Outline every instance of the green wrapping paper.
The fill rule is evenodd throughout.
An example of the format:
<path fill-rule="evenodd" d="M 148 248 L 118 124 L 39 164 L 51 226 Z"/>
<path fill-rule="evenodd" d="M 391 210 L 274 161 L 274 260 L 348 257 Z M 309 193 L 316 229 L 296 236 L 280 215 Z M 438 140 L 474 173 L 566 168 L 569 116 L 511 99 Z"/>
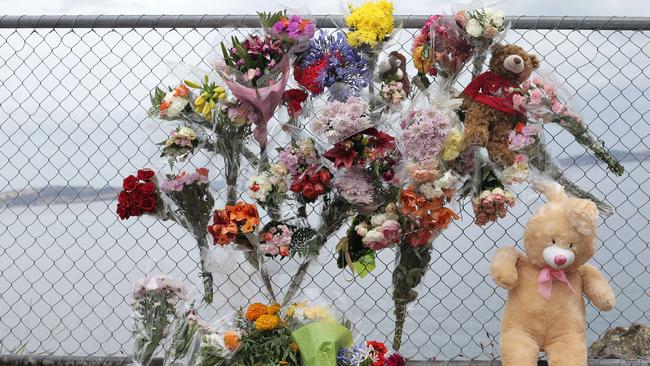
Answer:
<path fill-rule="evenodd" d="M 349 329 L 338 323 L 333 321 L 320 321 L 303 326 L 293 332 L 292 336 L 299 348 L 304 366 L 336 366 L 336 356 L 340 348 L 345 347 L 351 347 L 353 342 L 352 335 Z"/>

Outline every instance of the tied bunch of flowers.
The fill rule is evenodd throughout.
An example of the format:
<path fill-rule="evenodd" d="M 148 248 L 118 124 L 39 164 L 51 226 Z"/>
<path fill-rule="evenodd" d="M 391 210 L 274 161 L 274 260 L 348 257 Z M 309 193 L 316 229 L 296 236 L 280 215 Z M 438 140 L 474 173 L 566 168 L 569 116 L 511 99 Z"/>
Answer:
<path fill-rule="evenodd" d="M 199 143 L 196 132 L 192 127 L 186 126 L 175 128 L 171 133 L 169 137 L 160 145 L 164 145 L 161 156 L 169 157 L 173 161 L 179 159 L 181 160 L 194 151 Z"/>
<path fill-rule="evenodd" d="M 133 299 L 133 327 L 132 332 L 134 340 L 133 353 L 134 362 L 138 366 L 148 366 L 156 350 L 169 331 L 171 323 L 179 317 L 177 306 L 180 301 L 186 299 L 186 292 L 183 286 L 168 276 L 163 274 L 151 277 L 140 278 L 135 284 L 132 291 Z"/>
<path fill-rule="evenodd" d="M 367 60 L 364 55 L 348 43 L 345 36 L 341 31 L 329 35 L 322 30 L 318 36 L 311 41 L 309 47 L 294 64 L 294 77 L 298 83 L 313 94 L 319 95 L 327 88 L 329 92 L 329 100 L 345 101 L 351 96 L 359 96 L 361 89 L 369 85 L 371 77 Z"/>
<path fill-rule="evenodd" d="M 198 354 L 196 358 L 196 366 L 218 366 L 225 365 L 228 360 L 232 359 L 240 347 L 242 335 L 239 330 L 235 329 L 213 330 L 209 329 L 202 332 L 198 349 Z"/>
<path fill-rule="evenodd" d="M 541 127 L 537 125 L 529 124 L 518 122 L 513 130 L 509 133 L 508 146 L 510 150 L 516 151 L 524 149 L 533 144 L 537 142 L 539 138 L 538 135 L 541 131 Z"/>
<path fill-rule="evenodd" d="M 421 75 L 428 74 L 434 76 L 440 72 L 441 76 L 453 80 L 458 74 L 467 61 L 473 56 L 473 48 L 453 20 L 447 18 L 440 15 L 433 15 L 427 21 L 414 40 L 412 47 L 412 55 L 414 64 L 416 68 Z"/>
<path fill-rule="evenodd" d="M 286 179 L 288 171 L 285 165 L 280 163 L 270 166 L 268 170 L 261 175 L 250 177 L 248 181 L 248 195 L 257 201 L 260 205 L 270 207 L 277 208 L 285 197 L 286 193 L 288 190 Z"/>
<path fill-rule="evenodd" d="M 208 176 L 209 170 L 205 168 L 198 168 L 195 172 L 191 173 L 184 172 L 184 171 L 163 182 L 160 187 L 161 191 L 166 193 L 177 192 L 181 192 L 186 186 L 194 184 L 201 185 L 207 185 L 209 181 Z"/>
<path fill-rule="evenodd" d="M 442 230 L 447 228 L 454 219 L 461 219 L 453 210 L 444 206 L 454 192 L 451 187 L 443 190 L 447 194 L 432 199 L 428 199 L 422 194 L 410 187 L 400 192 L 400 204 L 401 212 L 407 219 L 407 228 L 405 231 L 408 235 L 408 244 L 413 247 L 422 247 L 428 245 L 437 235 Z"/>
<path fill-rule="evenodd" d="M 282 257 L 286 257 L 290 255 L 290 250 L 294 229 L 292 226 L 280 223 L 273 225 L 268 225 L 261 234 L 262 243 L 259 247 L 263 254 L 271 256 L 279 255 Z"/>
<path fill-rule="evenodd" d="M 484 226 L 489 222 L 496 222 L 498 218 L 505 218 L 507 214 L 507 207 L 514 207 L 515 203 L 515 197 L 509 192 L 499 187 L 497 187 L 490 190 L 485 190 L 481 192 L 479 196 L 472 199 L 472 204 L 475 215 L 475 223 L 480 226 Z"/>
<path fill-rule="evenodd" d="M 427 160 L 436 158 L 442 150 L 451 128 L 451 124 L 448 115 L 443 113 L 432 107 L 425 108 L 409 112 L 401 124 L 403 131 L 402 137 L 406 156 L 413 159 L 422 160 Z"/>
<path fill-rule="evenodd" d="M 199 91 L 200 95 L 194 99 L 194 106 L 195 112 L 202 116 L 206 121 L 210 122 L 212 121 L 213 111 L 220 102 L 226 100 L 227 96 L 226 89 L 218 85 L 214 81 L 210 81 L 209 77 L 205 75 L 201 83 L 196 83 L 189 80 L 185 80 L 184 83 L 191 88 Z"/>
<path fill-rule="evenodd" d="M 314 37 L 316 26 L 314 22 L 310 19 L 305 18 L 298 15 L 287 16 L 284 12 L 271 27 L 271 34 L 275 37 L 289 44 L 294 44 L 306 42 L 310 40 Z"/>
<path fill-rule="evenodd" d="M 353 97 L 344 102 L 338 101 L 332 101 L 309 124 L 317 136 L 323 136 L 328 142 L 333 144 L 343 140 L 359 132 L 367 129 L 373 126 L 371 120 L 364 114 L 367 108 L 367 104 L 359 98 Z"/>
<path fill-rule="evenodd" d="M 398 353 L 394 353 L 389 356 L 387 347 L 382 342 L 374 341 L 366 341 L 349 348 L 342 348 L 337 356 L 337 366 L 404 366 L 406 362 L 404 358 Z"/>
<path fill-rule="evenodd" d="M 492 39 L 505 29 L 504 14 L 501 10 L 494 10 L 488 7 L 471 10 L 461 10 L 455 13 L 453 17 L 456 22 L 470 37 L 477 38 L 485 38 Z"/>
<path fill-rule="evenodd" d="M 225 64 L 229 67 L 237 71 L 237 80 L 244 85 L 255 87 L 264 87 L 272 85 L 275 83 L 278 72 L 274 72 L 284 57 L 284 53 L 281 42 L 270 37 L 251 34 L 242 42 L 234 36 L 231 40 L 231 47 L 227 49 L 223 43 L 221 44 Z"/>
<path fill-rule="evenodd" d="M 373 48 L 390 37 L 393 32 L 394 28 L 393 6 L 392 1 L 382 0 L 374 0 L 367 2 L 356 8 L 349 4 L 350 15 L 346 16 L 346 24 L 349 28 L 347 35 L 347 39 L 350 45 L 354 47 L 366 47 Z"/>
<path fill-rule="evenodd" d="M 156 115 L 164 119 L 176 119 L 184 112 L 189 111 L 190 91 L 185 84 L 180 84 L 179 86 L 166 92 L 158 87 L 155 88 L 153 95 L 150 96 L 152 106 L 149 112 L 150 115 L 154 116 Z"/>
<path fill-rule="evenodd" d="M 390 203 L 385 207 L 384 212 L 377 212 L 368 218 L 361 221 L 354 227 L 355 232 L 361 239 L 361 241 L 365 247 L 375 251 L 391 247 L 399 243 L 401 238 L 401 226 L 399 220 L 397 205 L 394 203 Z"/>
<path fill-rule="evenodd" d="M 222 246 L 233 243 L 240 234 L 253 233 L 260 221 L 257 206 L 243 202 L 239 202 L 234 205 L 226 205 L 224 209 L 218 209 L 214 211 L 213 220 L 213 224 L 208 227 L 208 232 L 212 235 L 214 243 Z"/>
<path fill-rule="evenodd" d="M 300 195 L 302 200 L 306 202 L 313 202 L 320 196 L 326 193 L 330 190 L 331 181 L 333 177 L 330 171 L 325 167 L 321 167 L 319 168 L 311 168 L 299 174 L 293 176 L 290 188 L 291 191 Z"/>
<path fill-rule="evenodd" d="M 624 173 L 624 168 L 590 132 L 584 122 L 581 116 L 571 109 L 567 99 L 560 96 L 556 87 L 552 82 L 536 77 L 523 83 L 520 88 L 513 89 L 512 103 L 515 109 L 533 119 L 542 123 L 557 123 L 573 135 L 578 143 L 593 151 L 598 159 L 606 163 L 610 171 L 619 176 Z"/>
<path fill-rule="evenodd" d="M 278 159 L 284 166 L 292 177 L 303 174 L 309 168 L 313 167 L 313 165 L 318 163 L 319 157 L 317 152 L 314 146 L 314 142 L 310 137 L 297 143 L 286 147 L 279 151 Z"/>
<path fill-rule="evenodd" d="M 283 102 L 287 107 L 287 111 L 290 118 L 294 118 L 300 116 L 303 112 L 303 103 L 307 100 L 308 96 L 306 92 L 301 89 L 291 89 L 284 92 L 282 98 Z"/>
<path fill-rule="evenodd" d="M 131 217 L 138 216 L 148 213 L 152 214 L 156 212 L 159 205 L 159 195 L 157 191 L 155 176 L 155 172 L 150 169 L 142 169 L 137 171 L 137 175 L 130 175 L 124 179 L 122 184 L 123 190 L 119 193 L 116 213 L 123 220 Z"/>
<path fill-rule="evenodd" d="M 407 96 L 406 92 L 401 81 L 394 81 L 394 80 L 382 85 L 381 94 L 382 98 L 393 108 L 398 107 Z"/>
<path fill-rule="evenodd" d="M 393 154 L 395 147 L 394 137 L 388 134 L 373 128 L 369 128 L 334 144 L 332 148 L 324 153 L 324 157 L 333 162 L 336 168 L 343 168 L 350 169 L 354 166 L 363 167 L 368 163 L 376 162 L 389 155 Z"/>
<path fill-rule="evenodd" d="M 502 173 L 502 182 L 508 185 L 523 183 L 527 181 L 530 173 L 529 168 L 528 161 L 528 157 L 523 154 L 517 154 L 515 157 L 515 163 L 510 166 L 505 168 Z"/>

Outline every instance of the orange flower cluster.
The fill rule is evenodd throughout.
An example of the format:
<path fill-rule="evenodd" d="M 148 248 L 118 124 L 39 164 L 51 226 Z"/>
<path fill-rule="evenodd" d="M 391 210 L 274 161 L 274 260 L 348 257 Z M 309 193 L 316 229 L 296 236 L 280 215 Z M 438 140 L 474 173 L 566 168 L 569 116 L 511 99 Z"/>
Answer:
<path fill-rule="evenodd" d="M 239 348 L 240 344 L 240 336 L 238 332 L 234 331 L 226 331 L 224 334 L 224 342 L 226 350 L 232 352 L 236 351 Z"/>
<path fill-rule="evenodd" d="M 247 320 L 255 323 L 256 329 L 262 331 L 266 331 L 275 329 L 282 323 L 281 319 L 278 315 L 281 308 L 279 304 L 275 304 L 267 306 L 260 303 L 253 303 L 248 308 L 244 315 Z"/>
<path fill-rule="evenodd" d="M 447 196 L 428 200 L 423 196 L 415 192 L 411 187 L 402 191 L 400 195 L 401 212 L 417 223 L 418 228 L 409 235 L 409 244 L 414 247 L 424 246 L 432 240 L 435 233 L 448 227 L 452 220 L 460 218 L 454 211 L 444 206 L 445 202 L 453 192 L 448 192 Z"/>
<path fill-rule="evenodd" d="M 213 237 L 214 243 L 223 246 L 234 242 L 238 234 L 244 234 L 253 232 L 259 223 L 259 214 L 255 205 L 240 202 L 235 205 L 228 205 L 223 209 L 214 211 L 213 225 L 208 226 L 208 231 Z"/>

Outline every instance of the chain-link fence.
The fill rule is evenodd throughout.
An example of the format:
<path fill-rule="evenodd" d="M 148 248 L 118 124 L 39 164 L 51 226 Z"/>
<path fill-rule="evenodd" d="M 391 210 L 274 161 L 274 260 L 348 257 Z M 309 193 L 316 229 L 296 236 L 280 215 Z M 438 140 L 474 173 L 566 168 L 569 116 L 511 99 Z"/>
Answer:
<path fill-rule="evenodd" d="M 145 165 L 161 168 L 158 146 L 172 125 L 147 118 L 150 90 L 159 85 L 174 85 L 180 76 L 170 74 L 169 63 L 181 63 L 207 70 L 220 41 L 255 29 L 256 17 L 211 16 L 115 17 L 0 17 L 0 242 L 0 353 L 42 353 L 66 355 L 127 355 L 130 351 L 130 287 L 144 273 L 167 272 L 201 288 L 197 264 L 198 254 L 193 239 L 178 227 L 151 219 L 119 221 L 114 211 L 122 177 Z M 615 206 L 616 214 L 600 222 L 598 251 L 593 261 L 610 277 L 618 299 L 617 309 L 603 314 L 588 306 L 590 342 L 611 326 L 650 321 L 650 298 L 646 292 L 650 278 L 648 147 L 650 107 L 650 56 L 648 18 L 590 18 L 516 17 L 505 41 L 518 44 L 543 57 L 543 69 L 554 71 L 582 112 L 590 128 L 625 166 L 626 174 L 619 178 L 611 175 L 563 130 L 547 128 L 549 147 L 567 175 L 581 186 Z M 488 275 L 489 260 L 498 246 L 520 244 L 524 225 L 541 200 L 526 189 L 519 191 L 519 205 L 508 218 L 481 230 L 472 224 L 467 205 L 458 206 L 464 218 L 435 241 L 431 267 L 420 289 L 420 297 L 410 308 L 404 336 L 403 354 L 413 359 L 490 358 L 496 356 L 500 313 L 504 304 L 505 291 L 497 290 Z M 393 325 L 391 278 L 394 253 L 388 249 L 379 254 L 376 270 L 368 277 L 352 281 L 333 262 L 333 239 L 308 275 L 303 286 L 309 295 L 332 299 L 356 321 L 368 339 L 391 341 Z M 261 298 L 259 280 L 250 270 L 239 269 L 216 276 L 215 306 L 201 311 L 208 317 Z M 391 48 L 410 53 L 410 41 L 426 16 L 401 17 L 403 28 Z M 297 263 L 286 261 L 270 264 L 274 283 L 283 287 Z M 219 162 L 207 154 L 194 157 L 188 164 L 219 170 Z M 331 27 L 341 23 L 330 17 L 319 17 L 320 26 Z M 274 120 L 270 131 L 279 131 L 279 122 Z M 224 187 L 219 177 L 212 187 Z"/>

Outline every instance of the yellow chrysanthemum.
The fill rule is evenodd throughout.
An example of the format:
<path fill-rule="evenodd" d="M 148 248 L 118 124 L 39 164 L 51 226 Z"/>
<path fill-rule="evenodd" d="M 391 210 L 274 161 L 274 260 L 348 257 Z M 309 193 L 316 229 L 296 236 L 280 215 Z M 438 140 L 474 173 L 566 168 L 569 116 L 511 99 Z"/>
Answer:
<path fill-rule="evenodd" d="M 419 72 L 423 73 L 427 73 L 431 69 L 432 65 L 432 61 L 428 58 L 423 58 L 422 53 L 424 49 L 424 46 L 419 46 L 413 49 L 413 62 L 415 67 Z"/>
<path fill-rule="evenodd" d="M 257 320 L 257 319 L 263 315 L 267 314 L 267 306 L 263 304 L 259 303 L 252 303 L 248 308 L 245 314 L 246 319 L 252 322 Z"/>
<path fill-rule="evenodd" d="M 464 133 L 458 130 L 453 130 L 449 133 L 448 137 L 443 146 L 443 151 L 441 157 L 442 160 L 447 161 L 454 160 L 464 151 L 466 147 L 466 143 Z"/>
<path fill-rule="evenodd" d="M 350 30 L 347 35 L 348 41 L 354 48 L 363 45 L 374 47 L 391 35 L 394 29 L 393 6 L 392 1 L 382 0 L 377 1 L 369 1 L 357 8 L 350 7 L 351 14 L 346 18 L 346 23 Z"/>
<path fill-rule="evenodd" d="M 304 309 L 304 313 L 305 317 L 309 320 L 333 320 L 330 312 L 327 308 L 320 306 L 311 306 L 313 307 L 308 307 Z"/>
<path fill-rule="evenodd" d="M 255 326 L 257 330 L 264 331 L 268 331 L 276 329 L 280 325 L 281 319 L 276 315 L 272 315 L 264 314 L 258 318 L 255 322 Z"/>
<path fill-rule="evenodd" d="M 279 314 L 281 307 L 281 305 L 277 304 L 273 304 L 267 307 L 267 314 L 270 315 L 275 315 Z"/>

